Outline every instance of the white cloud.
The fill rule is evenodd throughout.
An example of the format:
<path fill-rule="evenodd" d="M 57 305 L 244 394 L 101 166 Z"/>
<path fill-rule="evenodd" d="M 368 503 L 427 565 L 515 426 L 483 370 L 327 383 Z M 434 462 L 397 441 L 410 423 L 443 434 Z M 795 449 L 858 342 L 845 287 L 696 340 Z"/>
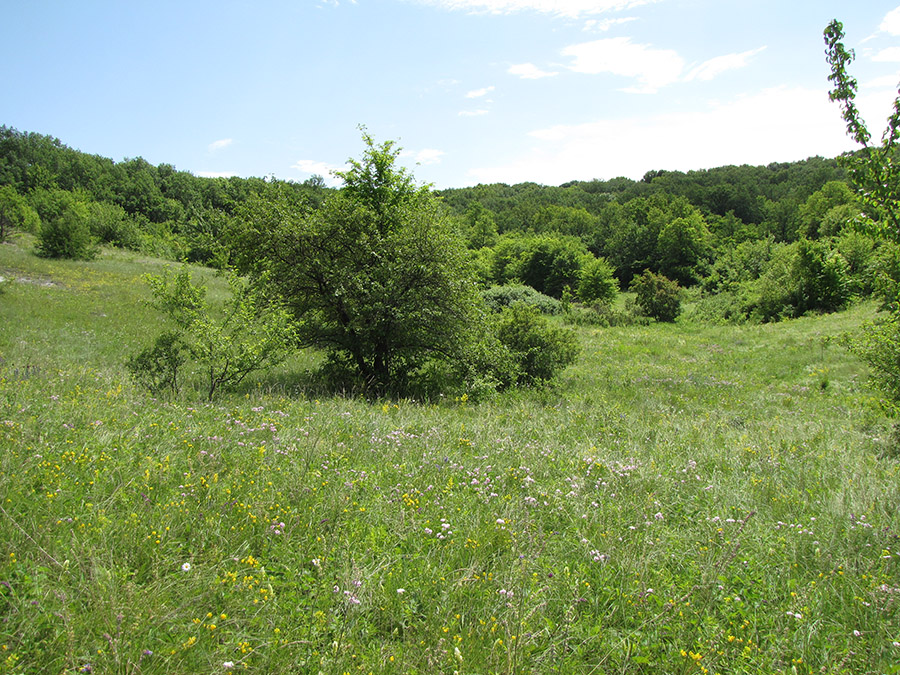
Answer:
<path fill-rule="evenodd" d="M 900 35 L 900 7 L 899 7 L 889 12 L 884 18 L 879 26 L 880 30 L 888 33 L 892 35 Z"/>
<path fill-rule="evenodd" d="M 573 45 L 565 48 L 562 54 L 573 58 L 571 69 L 576 72 L 588 74 L 608 73 L 638 79 L 639 87 L 629 87 L 626 91 L 637 93 L 652 93 L 662 87 L 677 81 L 684 67 L 683 59 L 674 50 L 658 49 L 648 45 L 635 44 L 627 37 L 617 37 Z"/>
<path fill-rule="evenodd" d="M 458 112 L 458 116 L 465 117 L 473 117 L 486 115 L 490 112 L 486 109 L 478 109 L 480 110 L 462 111 Z"/>
<path fill-rule="evenodd" d="M 400 155 L 412 157 L 417 164 L 426 165 L 440 163 L 442 156 L 446 154 L 444 151 L 430 148 L 426 148 L 415 152 L 404 152 Z"/>
<path fill-rule="evenodd" d="M 868 89 L 891 89 L 896 91 L 900 82 L 900 73 L 896 74 L 883 76 L 862 82 L 860 82 L 860 87 Z"/>
<path fill-rule="evenodd" d="M 880 50 L 871 57 L 873 61 L 880 62 L 900 62 L 900 47 L 891 47 Z"/>
<path fill-rule="evenodd" d="M 688 81 L 696 79 L 706 81 L 710 80 L 727 71 L 742 68 L 748 65 L 749 60 L 754 56 L 763 51 L 765 47 L 759 48 L 739 53 L 728 54 L 710 59 L 692 69 L 686 76 L 684 80 Z"/>
<path fill-rule="evenodd" d="M 627 37 L 616 37 L 572 45 L 563 49 L 562 54 L 572 58 L 571 70 L 579 73 L 590 74 L 608 73 L 634 79 L 638 84 L 621 89 L 629 93 L 655 93 L 662 87 L 676 83 L 697 80 L 708 81 L 725 72 L 747 66 L 751 59 L 766 48 L 761 47 L 743 52 L 723 55 L 708 60 L 694 67 L 684 75 L 685 62 L 675 50 L 655 48 L 651 45 L 635 44 Z"/>
<path fill-rule="evenodd" d="M 524 156 L 503 165 L 481 167 L 470 171 L 470 179 L 479 182 L 514 182 L 532 181 L 557 185 L 569 180 L 625 176 L 638 179 L 648 170 L 663 169 L 684 171 L 734 164 L 762 165 L 777 161 L 793 161 L 816 155 L 833 156 L 852 148 L 838 110 L 823 91 L 781 87 L 743 96 L 721 104 L 711 104 L 701 111 L 601 120 L 579 125 L 559 125 L 530 132 L 532 148 Z"/>
<path fill-rule="evenodd" d="M 344 170 L 347 166 L 338 166 L 319 161 L 306 159 L 301 159 L 289 168 L 297 170 L 305 174 L 322 176 L 328 186 L 334 186 L 340 184 L 341 180 L 333 175 L 334 171 Z"/>
<path fill-rule="evenodd" d="M 230 171 L 199 171 L 196 176 L 207 178 L 227 178 L 238 175 L 236 172 Z"/>
<path fill-rule="evenodd" d="M 545 71 L 530 63 L 523 63 L 510 66 L 507 72 L 524 79 L 537 79 L 556 76 L 558 72 Z"/>
<path fill-rule="evenodd" d="M 585 22 L 583 30 L 587 32 L 605 32 L 614 26 L 624 24 L 638 19 L 635 17 L 622 17 L 624 18 L 608 19 L 599 20 L 597 19 L 590 19 Z"/>
<path fill-rule="evenodd" d="M 509 14 L 522 11 L 532 11 L 573 18 L 623 10 L 660 1 L 661 0 L 418 0 L 420 2 L 451 10 L 467 11 L 476 13 Z"/>
<path fill-rule="evenodd" d="M 223 149 L 229 146 L 233 143 L 233 139 L 229 138 L 217 140 L 208 145 L 208 152 L 214 152 Z"/>
<path fill-rule="evenodd" d="M 478 89 L 470 91 L 464 95 L 467 98 L 477 98 L 482 97 L 491 92 L 495 90 L 495 86 L 489 86 Z"/>

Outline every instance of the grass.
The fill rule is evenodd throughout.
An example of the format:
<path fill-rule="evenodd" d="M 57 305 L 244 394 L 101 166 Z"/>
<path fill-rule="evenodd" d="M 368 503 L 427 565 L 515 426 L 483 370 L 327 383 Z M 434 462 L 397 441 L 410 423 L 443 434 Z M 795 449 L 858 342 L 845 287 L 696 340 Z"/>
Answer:
<path fill-rule="evenodd" d="M 900 659 L 900 484 L 887 421 L 872 402 L 860 363 L 826 338 L 851 330 L 873 315 L 868 304 L 837 314 L 762 326 L 711 327 L 685 324 L 578 330 L 584 353 L 554 389 L 506 394 L 478 404 L 451 398 L 435 403 L 310 396 L 292 385 L 316 359 L 308 353 L 216 402 L 154 400 L 132 387 L 122 368 L 123 359 L 150 341 L 156 321 L 139 275 L 160 270 L 161 262 L 108 251 L 93 264 L 40 261 L 21 243 L 0 246 L 0 276 L 16 278 L 0 299 L 0 673 L 434 673 L 874 673 L 897 672 Z M 198 269 L 220 293 L 223 281 Z"/>

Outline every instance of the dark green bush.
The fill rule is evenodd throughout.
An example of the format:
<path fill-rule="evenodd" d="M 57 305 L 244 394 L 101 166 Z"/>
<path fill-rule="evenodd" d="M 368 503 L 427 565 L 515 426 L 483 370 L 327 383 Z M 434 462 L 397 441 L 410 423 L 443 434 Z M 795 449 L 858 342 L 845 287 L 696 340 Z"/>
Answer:
<path fill-rule="evenodd" d="M 662 275 L 647 270 L 641 275 L 634 278 L 631 284 L 631 290 L 636 293 L 636 304 L 648 316 L 662 322 L 674 322 L 681 310 L 681 289 L 678 283 Z"/>
<path fill-rule="evenodd" d="M 99 251 L 91 234 L 89 223 L 89 213 L 87 205 L 81 202 L 73 202 L 58 216 L 51 219 L 43 224 L 39 235 L 37 252 L 40 256 L 50 258 L 61 258 L 83 260 L 90 260 L 96 257 Z"/>
<path fill-rule="evenodd" d="M 515 378 L 511 385 L 526 385 L 538 384 L 549 381 L 560 371 L 575 361 L 579 351 L 574 332 L 553 324 L 534 307 L 521 304 L 515 304 L 503 310 L 496 320 L 496 336 L 500 343 L 508 350 L 515 368 Z"/>
<path fill-rule="evenodd" d="M 152 394 L 157 395 L 168 392 L 173 395 L 177 393 L 179 385 L 179 371 L 186 360 L 187 349 L 178 331 L 169 331 L 159 335 L 151 347 L 146 348 L 126 361 L 126 367 L 138 384 L 149 390 Z"/>

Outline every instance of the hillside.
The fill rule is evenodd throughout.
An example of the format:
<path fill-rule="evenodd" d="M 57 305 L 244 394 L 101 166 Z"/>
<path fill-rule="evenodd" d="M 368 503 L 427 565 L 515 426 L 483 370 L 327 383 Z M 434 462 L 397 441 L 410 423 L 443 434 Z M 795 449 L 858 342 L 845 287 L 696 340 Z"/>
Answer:
<path fill-rule="evenodd" d="M 156 321 L 141 274 L 158 272 L 166 261 L 109 247 L 93 262 L 42 260 L 32 254 L 33 238 L 18 234 L 0 252 L 0 431 L 0 673 L 6 673 L 583 672 L 707 673 L 894 672 L 900 651 L 900 533 L 898 461 L 890 422 L 873 403 L 860 362 L 829 339 L 856 328 L 875 314 L 871 303 L 781 323 L 712 326 L 690 321 L 605 328 L 575 325 L 582 354 L 551 389 L 510 391 L 477 403 L 452 396 L 430 402 L 323 395 L 308 374 L 319 357 L 307 351 L 208 405 L 189 394 L 157 401 L 135 387 L 122 366 L 125 359 L 148 342 Z M 193 267 L 220 300 L 227 287 L 210 269 Z"/>

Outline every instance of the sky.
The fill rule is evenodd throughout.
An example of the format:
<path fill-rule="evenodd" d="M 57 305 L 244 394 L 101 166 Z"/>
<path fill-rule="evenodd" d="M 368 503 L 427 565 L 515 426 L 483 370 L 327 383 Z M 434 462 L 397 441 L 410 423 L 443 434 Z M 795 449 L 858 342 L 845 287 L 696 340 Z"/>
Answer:
<path fill-rule="evenodd" d="M 558 185 L 573 180 L 640 178 L 649 170 L 698 170 L 733 164 L 761 165 L 837 155 L 853 148 L 835 103 L 830 102 L 822 32 L 832 18 L 844 22 L 845 45 L 857 54 L 849 72 L 859 81 L 858 105 L 875 139 L 880 138 L 900 83 L 900 5 L 897 0 L 399 0 L 27 0 L 0 0 L 0 125 L 56 137 L 69 147 L 116 160 L 141 157 L 153 164 L 168 163 L 199 176 L 268 176 L 301 182 L 315 173 L 338 185 L 331 173 L 363 153 L 361 126 L 378 142 L 393 140 L 402 148 L 400 163 L 437 189 L 498 182 Z"/>

